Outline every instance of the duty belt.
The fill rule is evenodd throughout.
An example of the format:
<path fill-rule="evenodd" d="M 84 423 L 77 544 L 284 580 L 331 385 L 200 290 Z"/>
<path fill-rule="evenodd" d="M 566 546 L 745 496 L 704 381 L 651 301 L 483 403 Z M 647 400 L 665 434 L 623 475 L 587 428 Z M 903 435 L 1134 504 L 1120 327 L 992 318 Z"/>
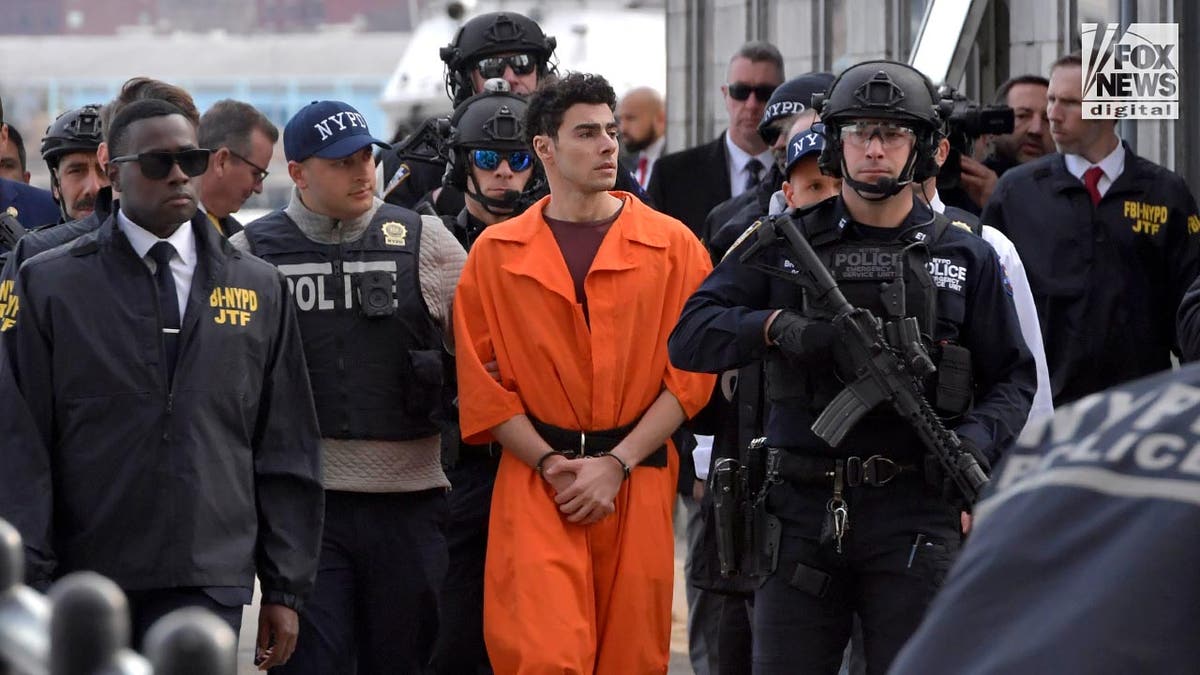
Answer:
<path fill-rule="evenodd" d="M 593 456 L 612 451 L 634 428 L 639 420 L 625 426 L 603 430 L 573 430 L 554 426 L 528 416 L 535 430 L 554 450 L 561 451 L 569 457 Z M 663 444 L 639 464 L 639 466 L 660 467 L 667 467 L 667 446 Z"/>
<path fill-rule="evenodd" d="M 889 483 L 903 473 L 918 474 L 920 469 L 914 464 L 902 464 L 878 454 L 867 457 L 852 456 L 838 458 L 795 454 L 781 448 L 769 448 L 767 460 L 767 474 L 774 472 L 781 480 L 802 484 L 835 485 L 840 474 L 841 484 L 847 487 L 880 487 Z"/>

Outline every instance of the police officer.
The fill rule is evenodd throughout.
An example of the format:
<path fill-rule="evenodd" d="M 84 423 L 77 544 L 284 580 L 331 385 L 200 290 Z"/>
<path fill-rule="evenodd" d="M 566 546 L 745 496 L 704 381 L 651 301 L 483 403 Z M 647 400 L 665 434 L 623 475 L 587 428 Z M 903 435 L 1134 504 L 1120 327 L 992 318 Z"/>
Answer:
<path fill-rule="evenodd" d="M 467 196 L 464 207 L 453 220 L 453 230 L 456 237 L 468 250 L 483 228 L 517 215 L 544 193 L 545 184 L 523 133 L 526 99 L 513 94 L 505 80 L 491 79 L 484 91 L 471 97 L 458 106 L 451 118 L 448 142 L 450 159 L 445 183 Z"/>
<path fill-rule="evenodd" d="M 769 409 L 765 436 L 773 461 L 766 508 L 781 524 L 775 569 L 754 595 L 754 651 L 755 673 L 836 673 L 855 613 L 862 619 L 869 673 L 882 673 L 915 627 L 961 542 L 960 512 L 940 487 L 943 479 L 910 425 L 885 404 L 869 413 L 833 448 L 809 428 L 831 399 L 854 377 L 840 343 L 844 340 L 817 298 L 784 278 L 797 264 L 779 243 L 762 247 L 752 231 L 724 260 L 688 302 L 670 340 L 672 362 L 691 370 L 717 372 L 765 358 Z M 843 179 L 841 196 L 792 213 L 793 220 L 854 305 L 868 308 L 885 322 L 913 317 L 936 361 L 957 363 L 974 381 L 948 377 L 939 383 L 974 396 L 939 396 L 932 385 L 927 392 L 965 447 L 984 466 L 998 458 L 1024 422 L 1034 391 L 1034 364 L 1023 342 L 994 251 L 983 240 L 937 216 L 913 196 L 908 186 L 933 174 L 937 132 L 945 112 L 929 80 L 908 65 L 873 60 L 849 68 L 838 77 L 819 110 L 827 131 L 821 160 L 825 170 Z"/>
<path fill-rule="evenodd" d="M 462 25 L 449 45 L 440 49 L 440 58 L 446 65 L 446 89 L 455 107 L 482 89 L 484 82 L 491 78 L 504 78 L 514 95 L 529 96 L 542 82 L 558 74 L 552 61 L 558 40 L 545 34 L 536 21 L 519 13 L 506 11 L 487 13 L 474 17 Z M 458 214 L 465 204 L 460 190 L 442 187 L 445 164 L 437 158 L 410 156 L 406 141 L 383 153 L 380 164 L 381 195 L 390 203 L 417 209 L 424 200 L 439 214 Z M 621 164 L 615 189 L 627 191 L 645 200 L 645 193 L 626 165 Z M 410 140 L 422 140 L 419 131 Z"/>
<path fill-rule="evenodd" d="M 1035 424 L 996 470 L 993 492 L 978 503 L 972 538 L 922 624 L 894 663 L 892 675 L 925 675 L 929 673 L 1083 673 L 1105 675 L 1136 673 L 1195 673 L 1200 656 L 1200 580 L 1197 576 L 1200 554 L 1200 433 L 1195 422 L 1200 415 L 1200 366 L 1191 365 L 1087 397 L 1059 411 L 1059 418 Z"/>
<path fill-rule="evenodd" d="M 24 228 L 29 229 L 58 222 L 58 209 L 50 192 L 27 185 L 21 182 L 0 178 L 0 213 L 5 213 L 19 221 Z M 4 111 L 2 99 L 0 101 L 0 146 L 5 146 L 9 142 L 9 128 L 4 122 Z M 0 243 L 0 251 L 8 251 L 12 246 Z"/>
<path fill-rule="evenodd" d="M 1171 367 L 1171 352 L 1176 344 L 1175 317 L 1185 292 L 1200 272 L 1200 223 L 1194 198 L 1181 176 L 1138 156 L 1115 135 L 1116 120 L 1090 120 L 1081 118 L 1081 56 L 1072 53 L 1053 63 L 1048 93 L 1050 130 L 1059 152 L 1023 164 L 1004 173 L 981 219 L 1010 237 L 1024 261 L 1040 317 L 1055 406 L 1116 384 Z"/>
<path fill-rule="evenodd" d="M 441 467 L 438 415 L 442 399 L 443 338 L 450 325 L 450 305 L 465 253 L 437 217 L 424 217 L 376 199 L 372 145 L 379 145 L 359 112 L 342 101 L 316 101 L 299 110 L 284 128 L 284 151 L 295 188 L 288 206 L 249 224 L 230 241 L 277 266 L 286 277 L 299 310 L 300 328 L 320 426 L 326 506 L 320 566 L 313 597 L 301 614 L 299 654 L 284 673 L 425 673 L 438 627 L 438 595 L 448 560 L 443 530 L 448 482 Z"/>
<path fill-rule="evenodd" d="M 82 219 L 94 212 L 98 192 L 109 185 L 108 178 L 95 153 L 103 140 L 99 105 L 89 104 L 66 112 L 58 116 L 48 128 L 41 142 L 41 155 L 50 170 L 52 194 L 59 206 L 62 222 Z"/>
<path fill-rule="evenodd" d="M 443 460 L 452 489 L 449 495 L 450 516 L 446 529 L 450 563 L 441 595 L 441 625 L 433 657 L 434 671 L 447 675 L 466 675 L 491 672 L 483 638 L 483 581 L 491 498 L 501 450 L 494 444 L 477 445 L 461 443 L 456 406 L 452 403 L 448 408 L 453 414 L 443 432 Z M 541 192 L 541 173 L 524 136 L 525 99 L 511 93 L 505 80 L 493 79 L 487 83 L 484 91 L 467 99 L 457 107 L 451 119 L 448 183 L 466 195 L 466 205 L 454 219 L 446 219 L 456 238 L 468 250 L 485 228 L 519 214 L 534 201 L 532 196 Z M 456 396 L 455 387 L 447 387 L 447 395 Z M 455 377 L 452 366 L 448 375 Z"/>
<path fill-rule="evenodd" d="M 784 82 L 771 95 L 758 128 L 758 134 L 771 149 L 776 161 L 767 170 L 757 189 L 749 190 L 718 205 L 711 210 L 705 220 L 702 239 L 714 254 L 714 262 L 718 260 L 736 237 L 753 223 L 757 218 L 770 210 L 771 197 L 787 179 L 785 165 L 789 159 L 788 142 L 792 135 L 790 131 L 796 122 L 803 118 L 805 128 L 811 127 L 818 117 L 811 107 L 812 96 L 826 91 L 833 78 L 831 73 L 817 72 L 802 75 Z M 727 226 L 726 239 L 717 236 Z"/>
<path fill-rule="evenodd" d="M 15 294 L 0 324 L 5 362 L 0 371 L 1 423 L 6 431 L 4 471 L 0 471 L 0 516 L 17 525 L 25 541 L 29 584 L 40 587 L 74 570 L 93 570 L 112 578 L 128 594 L 135 647 L 156 619 L 181 606 L 202 606 L 214 612 L 237 632 L 257 575 L 263 591 L 257 642 L 264 669 L 288 661 L 296 640 L 297 610 L 311 591 L 316 573 L 323 503 L 317 430 L 295 315 L 284 279 L 270 266 L 227 245 L 196 210 L 194 178 L 206 169 L 209 151 L 198 147 L 195 127 L 179 108 L 158 99 L 130 104 L 112 119 L 108 177 L 123 193 L 120 207 L 99 229 L 26 262 L 19 270 Z"/>

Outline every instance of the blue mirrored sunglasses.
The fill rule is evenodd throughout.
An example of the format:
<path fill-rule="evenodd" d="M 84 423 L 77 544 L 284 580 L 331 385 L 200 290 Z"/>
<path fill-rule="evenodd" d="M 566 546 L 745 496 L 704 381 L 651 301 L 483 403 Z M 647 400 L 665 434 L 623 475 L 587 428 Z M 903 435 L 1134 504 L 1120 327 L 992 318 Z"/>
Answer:
<path fill-rule="evenodd" d="M 502 159 L 507 161 L 510 169 L 515 172 L 520 172 L 529 168 L 532 163 L 531 154 L 527 151 L 512 151 L 503 156 L 499 151 L 483 149 L 474 149 L 472 153 L 472 159 L 475 166 L 481 170 L 492 171 L 496 169 Z"/>

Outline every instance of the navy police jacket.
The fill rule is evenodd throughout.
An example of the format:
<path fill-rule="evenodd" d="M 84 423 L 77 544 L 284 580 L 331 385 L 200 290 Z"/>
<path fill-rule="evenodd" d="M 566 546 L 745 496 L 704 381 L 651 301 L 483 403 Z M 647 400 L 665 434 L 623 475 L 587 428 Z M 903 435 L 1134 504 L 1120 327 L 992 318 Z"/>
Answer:
<path fill-rule="evenodd" d="M 270 264 L 232 248 L 199 212 L 188 225 L 196 233 L 197 265 L 181 328 L 178 359 L 172 383 L 168 385 L 155 280 L 110 216 L 98 230 L 28 260 L 19 270 L 13 296 L 0 323 L 0 430 L 4 434 L 3 469 L 0 473 L 0 516 L 15 524 L 25 540 L 29 583 L 40 584 L 85 568 L 104 574 L 126 589 L 214 586 L 252 588 L 256 573 L 262 582 L 265 602 L 297 607 L 313 587 L 324 511 L 317 424 L 295 313 L 284 278 Z"/>
<path fill-rule="evenodd" d="M 1136 155 L 1126 146 L 1124 170 L 1094 207 L 1082 182 L 1068 172 L 1062 154 L 1049 155 L 1011 169 L 1000 179 L 981 219 L 1006 234 L 1016 246 L 1026 269 L 1040 318 L 1055 405 L 1068 402 L 1102 389 L 1171 367 L 1170 354 L 1176 344 L 1175 317 L 1185 292 L 1200 270 L 1200 220 L 1194 199 L 1180 176 Z"/>
<path fill-rule="evenodd" d="M 979 237 L 958 226 L 946 227 L 940 238 L 934 239 L 933 215 L 926 205 L 914 199 L 913 210 L 892 237 L 904 235 L 928 242 L 932 278 L 937 286 L 935 340 L 953 340 L 972 351 L 976 394 L 973 408 L 955 423 L 957 433 L 971 441 L 994 462 L 1025 424 L 1035 388 L 1035 372 L 1032 358 L 1021 335 L 1012 302 L 994 250 Z M 743 237 L 687 302 L 669 341 L 669 354 L 675 366 L 692 371 L 719 373 L 766 357 L 768 350 L 764 335 L 764 322 L 776 308 L 798 308 L 801 295 L 797 286 L 740 262 L 740 255 L 754 238 Z M 786 402 L 772 401 L 766 424 L 768 444 L 821 454 L 831 454 L 830 447 L 810 430 L 816 416 L 804 400 L 791 399 Z M 910 454 L 924 451 L 908 424 L 889 410 L 882 410 L 883 417 L 858 425 L 843 441 L 840 451 L 856 450 Z M 862 241 L 867 229 L 845 218 L 843 201 L 836 197 L 804 213 L 802 231 L 811 236 L 810 221 L 835 232 L 835 241 Z M 788 265 L 780 245 L 773 248 L 777 267 Z"/>
<path fill-rule="evenodd" d="M 0 178 L 0 211 L 8 211 L 28 230 L 60 222 L 61 214 L 58 206 L 50 192 L 11 180 Z"/>
<path fill-rule="evenodd" d="M 1090 675 L 1124 675 L 1132 673 L 1195 673 L 1200 659 L 1200 506 L 1200 365 L 1193 365 L 1083 398 L 1072 405 L 1058 408 L 1054 417 L 1032 425 L 993 475 L 993 481 L 976 507 L 972 533 L 920 627 L 893 663 L 890 675 L 982 673 L 1086 673 Z"/>

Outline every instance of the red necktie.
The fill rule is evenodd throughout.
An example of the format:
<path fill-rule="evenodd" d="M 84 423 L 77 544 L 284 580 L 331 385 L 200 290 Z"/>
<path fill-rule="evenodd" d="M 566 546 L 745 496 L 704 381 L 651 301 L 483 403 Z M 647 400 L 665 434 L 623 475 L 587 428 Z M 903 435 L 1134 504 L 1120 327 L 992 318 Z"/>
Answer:
<path fill-rule="evenodd" d="M 1103 175 L 1103 170 L 1098 166 L 1094 166 L 1085 171 L 1083 177 L 1084 183 L 1094 205 L 1098 205 L 1101 197 L 1098 187 L 1098 183 Z"/>
<path fill-rule="evenodd" d="M 643 155 L 644 156 L 639 157 L 637 165 L 637 179 L 639 184 L 644 188 L 646 187 L 647 177 L 648 161 L 647 157 Z"/>

